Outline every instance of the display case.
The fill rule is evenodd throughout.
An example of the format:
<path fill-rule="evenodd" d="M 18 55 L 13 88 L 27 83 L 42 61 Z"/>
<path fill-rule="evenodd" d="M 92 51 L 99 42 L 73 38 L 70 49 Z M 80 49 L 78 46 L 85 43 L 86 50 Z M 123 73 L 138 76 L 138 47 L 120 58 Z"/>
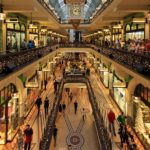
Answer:
<path fill-rule="evenodd" d="M 6 43 L 7 47 L 6 45 L 7 50 L 15 51 L 19 51 L 23 48 L 21 46 L 23 42 L 26 38 L 26 28 L 24 24 L 16 23 L 7 23 L 7 32 L 6 41 L 7 45 Z"/>
<path fill-rule="evenodd" d="M 126 24 L 125 29 L 125 39 L 126 41 L 130 39 L 141 39 L 141 40 L 145 39 L 145 24 L 137 24 L 131 23 L 133 24 Z"/>
<path fill-rule="evenodd" d="M 15 85 L 12 83 L 0 90 L 0 144 L 4 144 L 8 141 L 11 141 L 14 137 L 17 131 L 19 123 L 19 95 L 18 93 L 18 97 L 14 97 L 14 93 L 17 93 L 17 89 Z"/>

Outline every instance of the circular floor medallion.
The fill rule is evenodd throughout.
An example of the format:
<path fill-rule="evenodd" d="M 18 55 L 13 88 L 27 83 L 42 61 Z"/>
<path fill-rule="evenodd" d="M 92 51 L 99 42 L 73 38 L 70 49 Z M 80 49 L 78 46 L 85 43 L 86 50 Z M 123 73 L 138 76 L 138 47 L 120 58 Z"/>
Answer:
<path fill-rule="evenodd" d="M 81 134 L 76 132 L 74 132 L 70 133 L 67 137 L 67 144 L 72 146 L 73 147 L 80 147 L 84 144 L 84 140 Z"/>

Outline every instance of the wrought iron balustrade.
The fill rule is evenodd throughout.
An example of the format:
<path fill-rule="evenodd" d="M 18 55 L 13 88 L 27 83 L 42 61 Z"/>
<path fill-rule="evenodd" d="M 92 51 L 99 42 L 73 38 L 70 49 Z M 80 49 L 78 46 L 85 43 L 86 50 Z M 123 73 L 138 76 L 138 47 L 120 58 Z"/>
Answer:
<path fill-rule="evenodd" d="M 85 47 L 91 48 L 97 52 L 101 54 L 118 63 L 128 68 L 145 76 L 150 77 L 150 54 L 145 55 L 145 53 L 137 54 L 139 53 L 130 52 L 123 50 L 114 49 L 110 48 L 103 47 L 99 47 L 95 45 L 83 43 L 75 44 L 69 43 L 67 44 L 60 44 L 59 47 L 68 47 L 83 48 L 81 47 L 87 48 Z"/>
<path fill-rule="evenodd" d="M 0 55 L 0 76 L 4 77 L 6 75 L 14 71 L 15 70 L 20 69 L 20 68 L 25 66 L 42 57 L 45 56 L 51 52 L 52 52 L 53 47 L 55 49 L 54 47 L 47 46 L 45 47 L 37 48 L 33 49 L 25 50 L 19 52 L 9 53 L 4 55 Z"/>

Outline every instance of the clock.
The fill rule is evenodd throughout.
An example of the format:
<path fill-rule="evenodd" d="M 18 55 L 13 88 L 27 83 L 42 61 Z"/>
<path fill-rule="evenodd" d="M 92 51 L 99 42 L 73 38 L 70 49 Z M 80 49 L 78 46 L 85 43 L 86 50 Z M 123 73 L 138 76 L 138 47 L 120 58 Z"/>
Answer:
<path fill-rule="evenodd" d="M 81 8 L 77 5 L 75 5 L 72 9 L 72 14 L 75 16 L 80 16 L 81 14 Z"/>

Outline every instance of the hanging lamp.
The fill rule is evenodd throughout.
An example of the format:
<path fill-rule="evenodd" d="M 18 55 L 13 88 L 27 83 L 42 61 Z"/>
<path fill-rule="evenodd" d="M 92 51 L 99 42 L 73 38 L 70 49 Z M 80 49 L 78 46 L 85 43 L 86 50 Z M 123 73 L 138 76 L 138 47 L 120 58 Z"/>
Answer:
<path fill-rule="evenodd" d="M 29 28 L 32 29 L 34 29 L 38 27 L 33 23 L 32 16 L 32 11 L 31 14 L 31 19 L 29 24 Z"/>

